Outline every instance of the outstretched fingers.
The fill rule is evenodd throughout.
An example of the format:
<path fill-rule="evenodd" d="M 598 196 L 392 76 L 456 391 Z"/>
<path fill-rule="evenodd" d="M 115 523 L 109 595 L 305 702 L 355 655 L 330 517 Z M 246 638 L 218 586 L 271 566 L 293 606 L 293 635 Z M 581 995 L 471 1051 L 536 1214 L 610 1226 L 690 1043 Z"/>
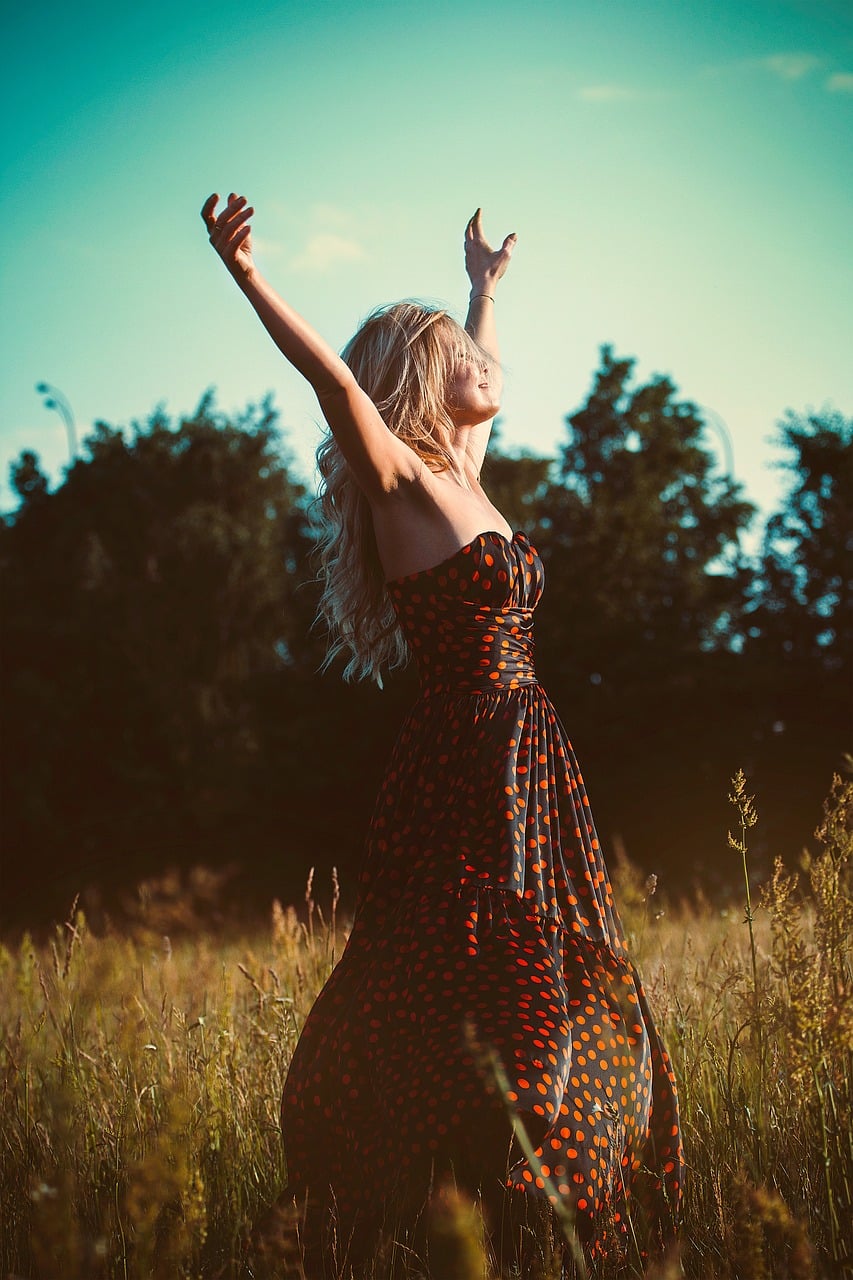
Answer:
<path fill-rule="evenodd" d="M 478 236 L 482 237 L 482 212 L 479 207 L 469 220 L 466 227 L 466 240 L 473 240 Z"/>
<path fill-rule="evenodd" d="M 245 197 L 231 195 L 224 210 L 216 217 L 215 206 L 209 200 L 202 211 L 203 218 L 207 210 L 206 222 L 211 240 L 220 250 L 230 245 L 240 244 L 249 232 L 248 223 L 254 213 L 254 208 L 247 204 Z"/>
<path fill-rule="evenodd" d="M 242 211 L 246 209 L 246 198 L 230 193 L 225 208 L 218 216 L 215 210 L 219 200 L 219 195 L 214 192 L 205 202 L 201 210 L 201 216 L 209 230 L 227 225 Z"/>
<path fill-rule="evenodd" d="M 499 248 L 494 249 L 485 237 L 482 222 L 482 211 L 479 207 L 466 225 L 464 248 L 466 270 L 474 286 L 488 296 L 492 291 L 492 286 L 506 273 L 518 236 L 513 232 L 505 237 Z"/>
<path fill-rule="evenodd" d="M 245 225 L 254 214 L 254 209 L 244 203 L 243 207 L 235 210 L 228 216 L 218 220 L 217 227 L 218 231 L 226 233 L 228 239 L 232 238 L 237 231 L 245 229 Z"/>
<path fill-rule="evenodd" d="M 245 197 L 232 194 L 221 214 L 216 218 L 215 223 L 217 230 L 234 229 L 244 220 L 247 212 L 250 216 L 253 211 L 247 204 Z"/>
<path fill-rule="evenodd" d="M 492 251 L 485 239 L 482 227 L 482 210 L 478 208 L 467 224 L 466 231 L 466 247 L 478 243 L 483 246 L 488 253 Z"/>
<path fill-rule="evenodd" d="M 210 232 L 216 220 L 216 216 L 215 212 L 219 199 L 218 193 L 214 193 L 209 196 L 202 207 L 200 215 L 206 226 Z"/>
<path fill-rule="evenodd" d="M 246 198 L 231 192 L 221 213 L 217 211 L 219 196 L 215 193 L 207 199 L 201 209 L 201 216 L 206 226 L 211 244 L 232 273 L 239 277 L 245 275 L 252 267 L 250 222 L 255 209 L 247 203 Z"/>

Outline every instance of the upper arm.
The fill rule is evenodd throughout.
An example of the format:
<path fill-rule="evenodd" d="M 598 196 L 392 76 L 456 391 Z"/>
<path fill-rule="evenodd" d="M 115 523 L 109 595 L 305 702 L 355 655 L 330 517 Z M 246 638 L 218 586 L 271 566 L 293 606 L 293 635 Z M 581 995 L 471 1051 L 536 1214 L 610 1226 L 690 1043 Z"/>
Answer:
<path fill-rule="evenodd" d="M 349 376 L 328 390 L 317 390 L 318 400 L 324 416 L 344 456 L 351 467 L 358 483 L 368 498 L 378 497 L 393 491 L 400 483 L 414 479 L 419 473 L 422 465 L 418 455 L 389 429 L 369 396 L 362 390 L 353 376 Z"/>
<path fill-rule="evenodd" d="M 499 379 L 498 392 L 502 387 L 502 375 L 493 299 L 487 306 L 483 295 L 475 295 L 471 300 L 465 326 L 467 332 L 478 346 L 491 360 L 495 368 L 495 376 Z M 494 420 L 492 419 L 472 429 L 469 435 L 466 451 L 469 463 L 477 477 L 479 476 L 487 448 Z"/>

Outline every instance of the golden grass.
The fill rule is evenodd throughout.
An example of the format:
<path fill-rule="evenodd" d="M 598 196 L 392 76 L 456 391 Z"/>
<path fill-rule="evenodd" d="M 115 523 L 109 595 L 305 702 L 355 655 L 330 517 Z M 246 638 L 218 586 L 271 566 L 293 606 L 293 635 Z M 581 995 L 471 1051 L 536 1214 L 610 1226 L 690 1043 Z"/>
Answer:
<path fill-rule="evenodd" d="M 248 1233 L 284 1183 L 278 1107 L 283 1079 L 302 1023 L 340 948 L 341 932 L 310 903 L 303 912 L 274 905 L 270 927 L 226 941 L 198 921 L 187 920 L 187 887 L 176 880 L 148 889 L 132 929 L 95 936 L 77 910 L 48 946 L 0 947 L 0 1069 L 2 1081 L 0 1276 L 71 1280 L 197 1277 L 300 1276 L 297 1217 L 281 1220 L 274 1254 L 248 1253 Z M 748 924 L 739 909 L 720 911 L 705 903 L 664 908 L 652 880 L 643 883 L 623 860 L 616 868 L 628 937 L 678 1074 L 689 1171 L 680 1255 L 655 1264 L 647 1280 L 688 1276 L 740 1280 L 853 1275 L 853 960 L 853 895 L 851 891 L 853 785 L 835 780 L 815 853 L 796 874 L 777 863 L 772 879 L 748 904 Z M 432 1206 L 430 1259 L 409 1252 L 404 1241 L 389 1236 L 368 1275 L 478 1280 L 494 1274 L 476 1207 L 445 1189 Z M 541 1239 L 525 1274 L 547 1280 L 574 1273 L 554 1240 Z M 748 824 L 742 822 L 745 784 L 736 780 L 733 864 L 748 867 Z"/>

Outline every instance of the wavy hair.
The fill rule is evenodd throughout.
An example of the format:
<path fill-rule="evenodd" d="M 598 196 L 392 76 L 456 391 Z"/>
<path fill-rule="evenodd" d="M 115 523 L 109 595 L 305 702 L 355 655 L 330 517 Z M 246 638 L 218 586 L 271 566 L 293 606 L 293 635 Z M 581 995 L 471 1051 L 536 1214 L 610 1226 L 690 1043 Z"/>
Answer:
<path fill-rule="evenodd" d="M 318 549 L 323 590 L 316 620 L 326 624 L 329 640 L 323 670 L 341 653 L 349 655 L 342 678 L 353 681 L 371 678 L 382 684 L 382 672 L 404 666 L 410 654 L 386 587 L 375 539 L 369 505 L 332 433 L 326 434 L 316 453 L 320 473 Z M 371 398 L 389 429 L 406 443 L 432 472 L 446 471 L 454 462 L 450 449 L 455 424 L 448 413 L 446 391 L 460 352 L 467 351 L 482 359 L 483 353 L 468 333 L 444 311 L 414 302 L 400 302 L 371 312 L 341 354 L 363 391 Z"/>

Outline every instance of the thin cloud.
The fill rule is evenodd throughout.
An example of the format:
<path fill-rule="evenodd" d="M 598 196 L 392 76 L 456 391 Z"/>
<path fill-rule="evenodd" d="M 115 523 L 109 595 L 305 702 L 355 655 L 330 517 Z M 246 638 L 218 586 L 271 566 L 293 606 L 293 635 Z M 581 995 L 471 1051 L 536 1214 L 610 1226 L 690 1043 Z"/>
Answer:
<path fill-rule="evenodd" d="M 312 219 L 317 223 L 340 227 L 346 226 L 350 221 L 350 215 L 338 207 L 328 202 L 322 202 L 312 205 L 311 212 Z"/>
<path fill-rule="evenodd" d="M 740 72 L 754 72 L 767 73 L 783 81 L 794 82 L 801 80 L 825 65 L 825 59 L 807 51 L 793 51 L 783 53 L 769 54 L 759 58 L 744 59 L 731 63 L 711 65 L 704 68 L 704 75 L 725 75 Z"/>
<path fill-rule="evenodd" d="M 583 101 L 597 103 L 607 103 L 656 99 L 671 96 L 662 91 L 640 90 L 628 86 L 609 83 L 605 84 L 584 86 L 577 90 L 576 97 Z"/>
<path fill-rule="evenodd" d="M 279 242 L 262 237 L 253 235 L 253 249 L 262 255 L 267 257 L 280 255 L 283 251 L 283 247 Z"/>
<path fill-rule="evenodd" d="M 802 52 L 797 52 L 771 55 L 755 61 L 750 64 L 768 71 L 784 81 L 796 81 L 802 79 L 823 65 L 823 60 L 815 55 Z"/>
<path fill-rule="evenodd" d="M 609 102 L 630 100 L 633 95 L 632 91 L 624 86 L 609 84 L 582 87 L 577 92 L 577 97 L 584 101 L 595 102 Z"/>
<path fill-rule="evenodd" d="M 853 93 L 853 74 L 839 72 L 829 76 L 826 82 L 825 87 L 828 92 L 835 93 L 844 93 L 849 94 Z"/>
<path fill-rule="evenodd" d="M 321 232 L 310 236 L 304 248 L 291 262 L 291 266 L 294 270 L 324 272 L 338 264 L 363 260 L 367 256 L 362 246 L 355 241 L 329 232 Z"/>

